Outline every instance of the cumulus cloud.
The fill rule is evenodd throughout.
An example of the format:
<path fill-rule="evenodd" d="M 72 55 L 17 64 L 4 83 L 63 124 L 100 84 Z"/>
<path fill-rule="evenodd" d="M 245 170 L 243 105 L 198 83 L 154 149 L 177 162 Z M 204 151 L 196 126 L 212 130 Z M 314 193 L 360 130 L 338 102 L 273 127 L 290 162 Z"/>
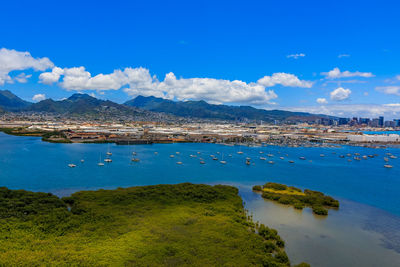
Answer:
<path fill-rule="evenodd" d="M 30 74 L 28 75 L 24 73 L 20 73 L 20 74 L 14 77 L 14 81 L 15 80 L 20 83 L 27 83 L 28 79 L 33 76 Z"/>
<path fill-rule="evenodd" d="M 297 54 L 292 54 L 285 56 L 288 58 L 298 59 L 299 58 L 307 56 L 303 53 L 295 53 Z"/>
<path fill-rule="evenodd" d="M 63 76 L 64 72 L 64 69 L 58 67 L 54 67 L 51 72 L 45 72 L 40 74 L 39 77 L 40 82 L 49 85 L 58 82 L 62 74 Z"/>
<path fill-rule="evenodd" d="M 164 81 L 158 85 L 158 89 L 167 93 L 167 98 L 176 98 L 179 100 L 184 100 L 188 99 L 199 100 L 201 99 L 215 103 L 246 103 L 258 105 L 267 104 L 271 104 L 271 100 L 278 98 L 273 90 L 266 91 L 264 86 L 257 83 L 248 83 L 237 80 L 232 81 L 219 79 L 203 78 L 177 79 L 173 73 L 168 73 L 165 77 Z"/>
<path fill-rule="evenodd" d="M 320 104 L 326 104 L 329 102 L 325 99 L 327 98 L 317 98 L 316 102 Z"/>
<path fill-rule="evenodd" d="M 335 101 L 342 101 L 348 99 L 351 93 L 351 91 L 350 89 L 346 89 L 342 87 L 340 87 L 334 90 L 330 93 L 330 98 Z"/>
<path fill-rule="evenodd" d="M 51 68 L 55 65 L 46 57 L 40 58 L 33 58 L 29 52 L 22 52 L 8 49 L 4 48 L 0 48 L 0 85 L 5 85 L 3 84 L 7 82 L 11 82 L 14 80 L 8 75 L 12 71 L 16 71 L 21 70 L 32 69 L 36 71 L 43 71 L 47 69 Z M 29 77 L 25 77 L 20 80 L 24 81 Z M 15 80 L 19 81 L 17 78 Z"/>
<path fill-rule="evenodd" d="M 380 104 L 382 105 L 374 104 L 342 104 L 318 106 L 292 107 L 286 107 L 283 109 L 287 110 L 299 112 L 306 112 L 318 114 L 323 114 L 341 117 L 358 117 L 375 118 L 379 116 L 383 116 L 387 119 L 395 119 L 400 118 L 400 103 L 390 103 L 388 104 Z"/>
<path fill-rule="evenodd" d="M 99 74 L 93 77 L 84 67 L 64 68 L 54 67 L 51 72 L 42 73 L 39 78 L 42 83 L 49 84 L 58 82 L 61 87 L 67 90 L 96 90 L 99 92 L 106 90 L 117 90 L 121 88 L 128 94 L 132 96 L 140 95 L 161 97 L 169 99 L 188 100 L 205 100 L 212 103 L 244 103 L 258 105 L 273 104 L 272 100 L 278 97 L 274 91 L 266 88 L 278 85 L 293 87 L 303 87 L 308 88 L 312 87 L 313 83 L 309 81 L 300 80 L 296 75 L 284 73 L 275 73 L 270 76 L 266 76 L 255 82 L 248 83 L 237 80 L 232 81 L 228 80 L 209 78 L 177 78 L 174 73 L 167 73 L 163 81 L 159 81 L 156 76 L 152 76 L 147 68 L 126 68 L 123 70 L 114 70 L 114 72 L 109 74 Z"/>
<path fill-rule="evenodd" d="M 265 76 L 257 81 L 257 83 L 266 87 L 271 87 L 276 85 L 280 85 L 290 87 L 296 87 L 311 88 L 313 84 L 313 82 L 309 81 L 301 80 L 296 76 L 292 74 L 284 73 L 275 73 L 271 76 Z"/>
<path fill-rule="evenodd" d="M 46 99 L 46 98 L 45 94 L 37 94 L 33 96 L 32 99 L 33 101 L 38 102 Z"/>
<path fill-rule="evenodd" d="M 332 70 L 328 72 L 322 72 L 321 75 L 324 75 L 326 78 L 331 79 L 343 78 L 354 77 L 362 77 L 366 78 L 373 77 L 375 76 L 370 72 L 364 72 L 354 71 L 356 72 L 345 71 L 341 72 L 339 68 L 337 67 Z"/>
<path fill-rule="evenodd" d="M 376 87 L 375 89 L 380 92 L 387 94 L 393 95 L 397 95 L 400 96 L 400 86 L 379 86 L 381 87 Z"/>

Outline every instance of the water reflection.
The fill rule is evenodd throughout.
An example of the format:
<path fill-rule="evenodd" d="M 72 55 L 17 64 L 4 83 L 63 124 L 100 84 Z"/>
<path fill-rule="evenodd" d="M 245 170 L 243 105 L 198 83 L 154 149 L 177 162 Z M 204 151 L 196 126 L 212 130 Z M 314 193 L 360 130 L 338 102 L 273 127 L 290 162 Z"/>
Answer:
<path fill-rule="evenodd" d="M 253 214 L 254 220 L 275 228 L 286 242 L 286 250 L 292 263 L 308 262 L 313 266 L 400 266 L 400 248 L 399 244 L 400 218 L 374 208 L 340 199 L 341 206 L 339 210 L 330 209 L 327 217 L 314 215 L 309 207 L 301 211 L 288 206 L 262 199 L 260 195 L 252 192 L 247 188 L 241 188 L 241 194 L 246 204 L 246 208 Z"/>

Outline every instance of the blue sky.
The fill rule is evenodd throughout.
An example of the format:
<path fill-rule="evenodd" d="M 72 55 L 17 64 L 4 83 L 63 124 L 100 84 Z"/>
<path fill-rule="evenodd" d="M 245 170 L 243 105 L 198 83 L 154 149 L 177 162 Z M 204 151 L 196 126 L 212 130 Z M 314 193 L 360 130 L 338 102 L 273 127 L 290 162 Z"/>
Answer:
<path fill-rule="evenodd" d="M 202 99 L 213 103 L 242 104 L 265 108 L 299 110 L 340 115 L 376 116 L 382 114 L 389 118 L 400 118 L 400 20 L 397 15 L 400 5 L 397 1 L 118 1 L 64 1 L 62 5 L 54 1 L 3 1 L 0 19 L 0 80 L 0 90 L 8 89 L 30 102 L 36 94 L 35 101 L 45 98 L 61 99 L 75 92 L 84 92 L 121 103 L 139 94 L 160 96 L 179 100 Z M 39 60 L 47 57 L 49 62 Z"/>

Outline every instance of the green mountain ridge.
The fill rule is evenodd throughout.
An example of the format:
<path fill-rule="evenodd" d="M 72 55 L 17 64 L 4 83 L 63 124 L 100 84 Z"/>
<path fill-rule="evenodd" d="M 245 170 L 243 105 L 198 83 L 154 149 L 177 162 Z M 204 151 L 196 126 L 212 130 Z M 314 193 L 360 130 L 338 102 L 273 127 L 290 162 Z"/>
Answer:
<path fill-rule="evenodd" d="M 318 115 L 302 112 L 293 112 L 281 110 L 269 110 L 259 109 L 249 106 L 235 106 L 210 104 L 204 101 L 174 101 L 151 96 L 147 97 L 141 96 L 137 96 L 137 97 L 124 103 L 125 105 L 139 108 L 155 112 L 162 112 L 183 117 L 193 117 L 205 119 L 215 119 L 235 121 L 257 120 L 258 121 L 273 122 L 276 120 L 283 120 L 288 121 L 292 120 L 299 121 L 306 121 L 329 117 L 325 115 Z"/>
<path fill-rule="evenodd" d="M 33 103 L 23 100 L 8 90 L 0 90 L 0 110 L 6 110 L 10 111 L 19 110 L 27 107 L 31 105 Z"/>
<path fill-rule="evenodd" d="M 320 118 L 334 118 L 326 115 L 319 115 L 302 112 L 294 112 L 282 110 L 271 110 L 259 109 L 249 106 L 240 106 L 220 105 L 210 104 L 203 100 L 197 101 L 175 101 L 149 96 L 150 97 L 139 96 L 122 104 L 119 104 L 109 100 L 101 100 L 86 94 L 75 93 L 68 98 L 63 100 L 46 99 L 36 103 L 32 103 L 23 100 L 9 91 L 0 91 L 0 110 L 15 112 L 37 112 L 76 116 L 83 116 L 96 118 L 96 116 L 118 118 L 132 118 L 136 116 L 141 116 L 141 119 L 156 118 L 161 120 L 167 116 L 174 116 L 189 119 L 193 118 L 198 119 L 247 122 L 256 121 L 262 121 L 272 123 L 276 121 L 296 122 L 313 121 Z"/>

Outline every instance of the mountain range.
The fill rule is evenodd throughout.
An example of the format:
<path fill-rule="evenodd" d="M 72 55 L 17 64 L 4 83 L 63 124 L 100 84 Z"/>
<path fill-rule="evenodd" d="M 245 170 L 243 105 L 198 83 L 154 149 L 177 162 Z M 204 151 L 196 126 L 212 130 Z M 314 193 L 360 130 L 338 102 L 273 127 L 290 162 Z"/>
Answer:
<path fill-rule="evenodd" d="M 155 115 L 166 114 L 178 117 L 203 119 L 212 120 L 239 121 L 255 121 L 274 122 L 275 120 L 284 121 L 309 121 L 328 116 L 299 112 L 293 112 L 281 110 L 269 110 L 259 109 L 249 106 L 235 106 L 210 104 L 204 101 L 175 101 L 149 96 L 150 97 L 139 96 L 122 104 L 120 104 L 107 100 L 101 100 L 86 94 L 82 94 L 76 93 L 66 99 L 55 101 L 57 100 L 48 99 L 33 103 L 23 100 L 9 91 L 6 90 L 0 91 L 0 110 L 15 112 L 37 112 L 81 116 L 103 116 L 108 115 L 116 118 L 119 116 L 126 116 Z"/>
<path fill-rule="evenodd" d="M 252 120 L 270 122 L 277 120 L 282 120 L 289 121 L 294 120 L 301 121 L 314 120 L 323 117 L 329 117 L 324 115 L 318 115 L 301 112 L 293 112 L 281 110 L 269 110 L 259 109 L 249 106 L 235 106 L 210 104 L 204 101 L 174 101 L 151 96 L 147 97 L 141 96 L 137 96 L 137 97 L 124 103 L 125 105 L 139 108 L 155 112 L 162 112 L 183 117 L 193 117 L 205 119 L 215 119 L 235 121 L 241 121 Z"/>

